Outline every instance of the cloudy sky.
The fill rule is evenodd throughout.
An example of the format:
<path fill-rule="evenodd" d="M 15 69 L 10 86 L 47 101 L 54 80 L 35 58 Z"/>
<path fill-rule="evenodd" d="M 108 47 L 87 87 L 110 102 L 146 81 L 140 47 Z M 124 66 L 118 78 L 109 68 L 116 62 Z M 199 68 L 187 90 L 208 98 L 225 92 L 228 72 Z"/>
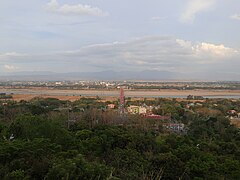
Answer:
<path fill-rule="evenodd" d="M 10 72 L 29 71 L 74 72 L 92 72 L 109 70 L 120 71 L 136 71 L 151 70 L 168 71 L 172 73 L 181 74 L 183 78 L 195 79 L 240 80 L 240 0 L 129 0 L 30 0 L 0 0 L 0 68 L 1 74 Z"/>

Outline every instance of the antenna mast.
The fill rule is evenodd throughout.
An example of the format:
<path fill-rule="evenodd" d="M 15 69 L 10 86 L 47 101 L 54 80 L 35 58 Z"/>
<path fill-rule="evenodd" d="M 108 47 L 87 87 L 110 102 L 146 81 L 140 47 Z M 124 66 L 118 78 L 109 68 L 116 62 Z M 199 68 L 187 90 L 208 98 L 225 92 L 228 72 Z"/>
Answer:
<path fill-rule="evenodd" d="M 120 89 L 120 105 L 119 110 L 120 114 L 124 114 L 125 110 L 124 112 L 125 104 L 125 100 L 124 91 L 122 87 Z"/>

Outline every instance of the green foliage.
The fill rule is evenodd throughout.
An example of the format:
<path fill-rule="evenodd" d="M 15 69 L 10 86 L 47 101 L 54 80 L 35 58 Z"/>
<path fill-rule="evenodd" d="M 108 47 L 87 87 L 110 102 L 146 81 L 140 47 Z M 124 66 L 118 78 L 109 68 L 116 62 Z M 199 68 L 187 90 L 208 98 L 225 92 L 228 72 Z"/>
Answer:
<path fill-rule="evenodd" d="M 137 116 L 131 119 L 127 123 L 108 125 L 104 125 L 100 122 L 104 114 L 98 107 L 105 105 L 92 98 L 83 98 L 73 103 L 67 102 L 72 106 L 81 106 L 85 107 L 84 112 L 75 112 L 71 118 L 75 120 L 69 129 L 66 124 L 67 117 L 66 112 L 61 112 L 51 111 L 55 108 L 65 107 L 67 103 L 54 99 L 36 99 L 30 102 L 12 102 L 5 107 L 6 115 L 5 120 L 9 120 L 8 122 L 2 121 L 0 124 L 0 179 L 20 179 L 64 179 L 168 179 L 240 179 L 240 130 L 231 124 L 229 120 L 225 117 L 225 111 L 233 108 L 237 109 L 240 103 L 220 100 L 210 101 L 203 103 L 203 108 L 195 107 L 184 111 L 184 103 L 178 103 L 176 100 L 172 101 L 160 99 L 152 100 L 145 100 L 146 103 L 159 105 L 156 113 L 163 115 L 171 114 L 175 121 L 181 121 L 185 123 L 189 130 L 185 134 L 163 133 L 157 132 L 150 128 L 146 128 L 145 124 L 139 124 L 144 121 Z M 222 106 L 217 106 L 212 104 L 222 104 Z M 142 101 L 138 101 L 137 104 L 142 104 Z M 156 121 L 153 122 L 148 124 L 154 125 Z"/>
<path fill-rule="evenodd" d="M 80 154 L 76 154 L 75 156 L 70 156 L 66 154 L 63 155 L 59 157 L 53 162 L 53 166 L 50 169 L 46 176 L 46 179 L 52 180 L 53 179 L 65 179 L 72 180 L 79 179 L 86 180 L 93 179 L 97 179 L 101 180 L 102 179 L 106 179 L 110 176 L 111 170 L 111 169 L 102 164 L 101 164 L 94 162 L 90 162 L 86 161 L 84 157 Z"/>
<path fill-rule="evenodd" d="M 22 176 L 26 177 L 30 177 L 40 179 L 44 177 L 47 172 L 49 167 L 51 163 L 51 159 L 53 158 L 56 153 L 61 151 L 61 146 L 52 143 L 46 139 L 35 139 L 32 141 L 15 140 L 11 142 L 2 142 L 0 145 L 0 160 L 2 168 L 1 167 L 0 179 L 6 178 L 10 178 L 14 176 L 16 178 Z"/>
<path fill-rule="evenodd" d="M 9 128 L 8 133 L 9 138 L 11 134 L 15 137 L 14 138 L 26 140 L 32 140 L 36 138 L 43 138 L 50 139 L 51 141 L 61 145 L 64 147 L 72 146 L 70 145 L 72 144 L 74 139 L 71 135 L 71 133 L 64 128 L 62 128 L 60 124 L 56 122 L 44 119 L 38 116 L 26 115 L 18 117 L 14 122 L 13 122 Z"/>

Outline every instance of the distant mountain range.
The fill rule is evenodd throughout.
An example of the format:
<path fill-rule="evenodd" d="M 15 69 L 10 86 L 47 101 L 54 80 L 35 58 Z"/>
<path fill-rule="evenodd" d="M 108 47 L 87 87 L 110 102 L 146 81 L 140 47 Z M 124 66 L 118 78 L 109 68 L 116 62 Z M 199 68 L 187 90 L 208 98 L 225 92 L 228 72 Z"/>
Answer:
<path fill-rule="evenodd" d="M 130 71 L 123 71 L 119 72 L 113 71 L 89 72 L 77 72 L 65 73 L 43 72 L 23 72 L 9 73 L 0 75 L 0 80 L 4 80 L 35 81 L 40 81 L 40 80 L 44 81 L 49 80 L 49 81 L 76 80 L 167 80 L 180 79 L 180 74 L 175 73 L 166 71 L 151 71 L 147 70 L 145 71 L 140 71 L 136 72 Z"/>

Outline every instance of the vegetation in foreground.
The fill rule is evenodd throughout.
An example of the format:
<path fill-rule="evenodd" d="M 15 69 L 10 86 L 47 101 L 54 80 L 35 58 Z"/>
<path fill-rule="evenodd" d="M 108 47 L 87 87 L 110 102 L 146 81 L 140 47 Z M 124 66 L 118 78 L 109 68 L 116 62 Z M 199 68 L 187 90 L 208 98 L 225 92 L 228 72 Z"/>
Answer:
<path fill-rule="evenodd" d="M 201 108 L 194 108 L 190 111 L 182 111 L 183 104 L 165 100 L 156 100 L 155 104 L 161 103 L 160 109 L 155 112 L 162 113 L 161 106 L 166 114 L 171 111 L 172 116 L 178 121 L 184 122 L 188 127 L 188 132 L 185 134 L 176 134 L 150 128 L 149 122 L 138 121 L 138 117 L 132 117 L 119 123 L 116 121 L 106 121 L 106 119 L 117 118 L 113 116 L 106 118 L 100 104 L 93 100 L 86 99 L 76 102 L 70 104 L 73 108 L 74 117 L 81 117 L 69 125 L 66 121 L 69 114 L 65 111 L 56 111 L 56 108 L 66 105 L 71 102 L 65 102 L 54 99 L 36 99 L 30 102 L 23 102 L 18 103 L 9 101 L 7 105 L 2 105 L 0 109 L 1 120 L 0 131 L 0 179 L 74 179 L 187 179 L 240 179 L 240 132 L 238 128 L 230 124 L 230 121 L 225 117 L 224 112 L 232 108 L 237 108 L 238 102 L 232 102 L 225 100 L 218 102 L 206 102 Z M 85 107 L 84 112 L 77 108 L 78 106 Z M 211 106 L 219 102 L 219 106 Z"/>

